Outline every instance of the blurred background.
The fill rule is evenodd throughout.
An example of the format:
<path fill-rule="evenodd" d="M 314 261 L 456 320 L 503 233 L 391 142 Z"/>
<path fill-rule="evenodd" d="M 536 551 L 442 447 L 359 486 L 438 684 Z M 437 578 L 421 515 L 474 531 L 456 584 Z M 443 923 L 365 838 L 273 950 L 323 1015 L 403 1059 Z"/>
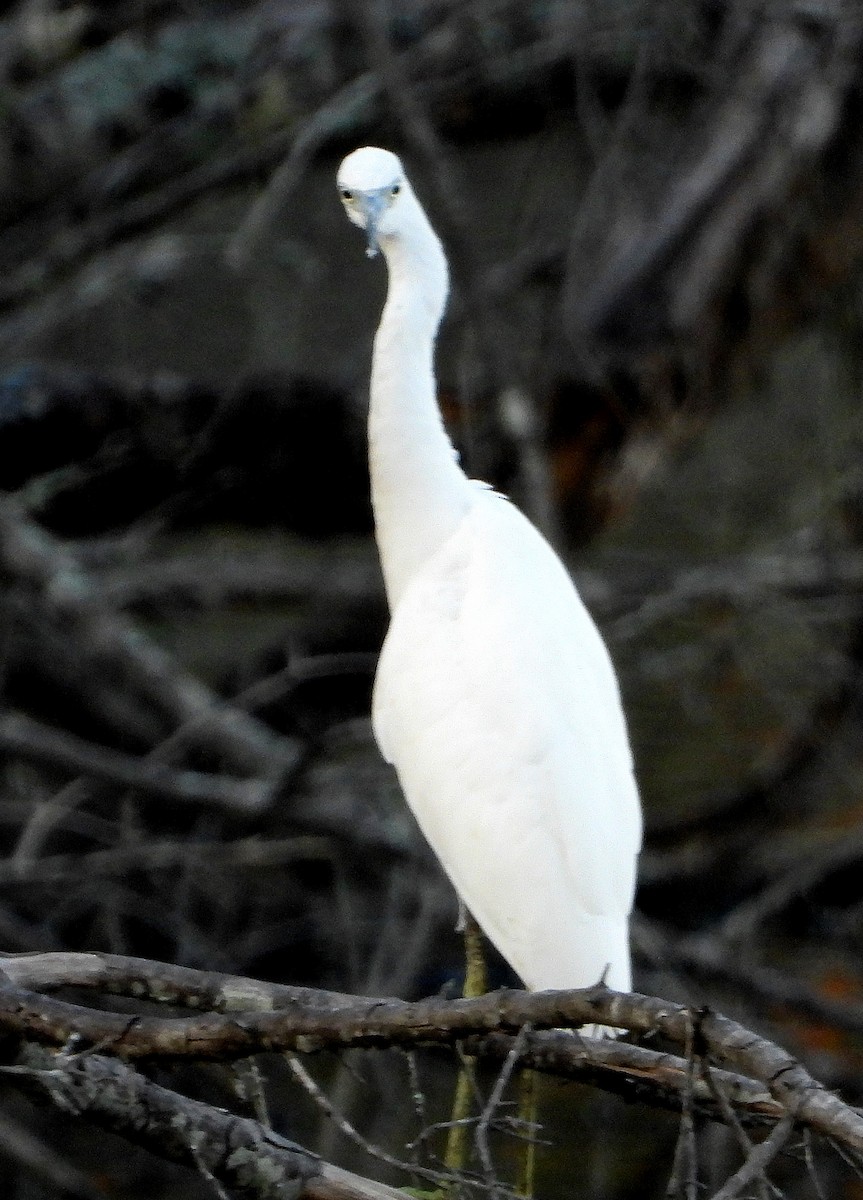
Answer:
<path fill-rule="evenodd" d="M 863 347 L 863 12 L 843 0 L 547 0 L 412 0 L 402 3 L 21 0 L 0 6 L 0 789 L 0 943 L 5 951 L 92 948 L 368 995 L 421 996 L 461 985 L 455 898 L 424 844 L 370 735 L 369 694 L 387 614 L 371 533 L 364 430 L 371 342 L 385 292 L 385 270 L 345 219 L 333 182 L 340 156 L 369 141 L 399 152 L 450 254 L 454 291 L 437 358 L 441 404 L 467 470 L 513 496 L 564 556 L 607 639 L 621 677 L 646 813 L 646 840 L 633 936 L 638 990 L 719 1008 L 785 1045 L 851 1103 L 862 1104 L 863 781 Z M 550 1085 L 541 1196 L 664 1196 L 679 1120 L 571 1085 Z M 212 1186 L 9 1096 L 0 1109 L 0 1157 L 9 1200 L 210 1195 Z M 359 1054 L 307 1062 L 322 1088 L 371 1141 L 396 1154 L 448 1109 L 454 1062 L 421 1058 L 419 1092 L 402 1056 Z M 332 1127 L 282 1063 L 269 1063 L 267 1089 L 276 1129 L 361 1172 L 387 1174 Z M 733 1138 L 708 1125 L 699 1131 L 701 1182 L 712 1192 L 739 1162 Z M 822 1195 L 861 1197 L 860 1176 L 827 1147 L 816 1158 Z M 776 1171 L 787 1196 L 814 1195 L 809 1149 L 793 1146 Z M 214 1069 L 194 1084 L 227 1102 L 228 1085 Z M 496 962 L 494 984 L 516 982 Z"/>

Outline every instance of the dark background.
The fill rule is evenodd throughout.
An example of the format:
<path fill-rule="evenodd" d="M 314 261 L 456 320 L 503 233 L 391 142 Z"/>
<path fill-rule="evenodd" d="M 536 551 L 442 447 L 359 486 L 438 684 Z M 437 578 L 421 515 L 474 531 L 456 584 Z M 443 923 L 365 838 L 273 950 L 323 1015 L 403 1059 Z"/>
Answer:
<path fill-rule="evenodd" d="M 345 991 L 418 997 L 461 980 L 454 902 L 372 741 L 367 708 L 386 612 L 371 534 L 364 442 L 370 348 L 386 281 L 341 210 L 333 180 L 341 155 L 369 141 L 398 151 L 450 252 L 454 291 L 437 361 L 442 407 L 468 470 L 508 492 L 549 535 L 571 568 L 615 656 L 630 720 L 647 825 L 633 942 L 639 990 L 718 1007 L 789 1046 L 819 1078 L 861 1104 L 862 619 L 861 278 L 863 191 L 861 15 L 853 5 L 646 0 L 528 3 L 69 3 L 4 4 L 0 20 L 0 482 L 10 506 L 0 526 L 0 748 L 0 943 L 6 951 L 96 948 Z M 572 1086 L 555 1088 L 541 1195 L 662 1195 L 672 1156 L 677 1121 Z M 190 1192 L 189 1177 L 10 1099 L 0 1114 L 0 1149 L 9 1200 L 94 1194 L 159 1197 Z M 403 1059 L 360 1055 L 308 1063 L 340 1109 L 393 1153 L 447 1110 L 452 1064 L 433 1058 L 423 1065 L 430 1113 L 414 1113 Z M 167 800 L 92 773 L 81 748 L 264 782 L 254 812 L 222 800 Z M 275 1127 L 364 1172 L 376 1168 L 331 1130 L 279 1063 L 267 1064 Z M 226 699 L 272 741 L 273 753 L 241 762 L 213 732 L 188 732 L 165 683 L 196 687 L 201 713 Z M 700 1136 L 703 1182 L 717 1187 L 736 1161 L 727 1136 L 708 1128 Z M 827 1150 L 819 1167 L 829 1196 L 863 1195 L 857 1175 Z M 788 1196 L 814 1194 L 797 1151 L 779 1169 Z M 147 686 L 128 664 L 144 644 L 168 655 Z M 231 1088 L 214 1070 L 193 1085 L 225 1100 Z"/>

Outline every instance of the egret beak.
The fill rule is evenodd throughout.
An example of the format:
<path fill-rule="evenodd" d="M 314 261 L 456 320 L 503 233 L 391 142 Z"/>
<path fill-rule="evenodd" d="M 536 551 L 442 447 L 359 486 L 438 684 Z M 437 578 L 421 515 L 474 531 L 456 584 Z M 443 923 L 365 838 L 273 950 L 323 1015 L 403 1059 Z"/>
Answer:
<path fill-rule="evenodd" d="M 377 231 L 380 220 L 388 205 L 388 189 L 375 190 L 377 191 L 363 193 L 358 198 L 360 207 L 365 219 L 365 228 L 367 235 L 367 246 L 366 253 L 368 257 L 374 257 L 379 249 L 378 235 Z"/>

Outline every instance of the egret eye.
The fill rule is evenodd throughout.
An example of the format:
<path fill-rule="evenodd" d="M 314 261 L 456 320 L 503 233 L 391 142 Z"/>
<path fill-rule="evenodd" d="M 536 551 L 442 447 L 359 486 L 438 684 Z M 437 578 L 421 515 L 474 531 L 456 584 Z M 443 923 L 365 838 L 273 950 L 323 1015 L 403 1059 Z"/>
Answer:
<path fill-rule="evenodd" d="M 401 190 L 401 184 L 397 183 L 391 186 L 391 195 L 395 196 L 399 194 Z"/>
<path fill-rule="evenodd" d="M 349 189 L 342 189 L 341 192 L 342 199 L 347 202 L 351 202 L 354 200 L 354 196 L 353 192 Z"/>

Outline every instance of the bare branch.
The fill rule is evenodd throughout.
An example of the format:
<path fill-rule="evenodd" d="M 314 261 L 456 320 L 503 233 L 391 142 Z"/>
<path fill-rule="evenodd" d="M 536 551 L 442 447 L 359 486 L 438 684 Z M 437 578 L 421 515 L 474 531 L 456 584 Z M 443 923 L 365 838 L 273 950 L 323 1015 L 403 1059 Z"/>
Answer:
<path fill-rule="evenodd" d="M 783 1010 L 793 1012 L 850 1033 L 863 1032 L 863 1007 L 858 1003 L 830 998 L 788 972 L 742 957 L 732 941 L 723 939 L 721 932 L 689 935 L 685 937 L 671 936 L 655 924 L 639 916 L 634 923 L 637 938 L 647 934 L 655 952 L 660 951 L 664 963 L 680 967 L 693 978 L 730 984 L 742 993 Z M 847 857 L 852 861 L 859 856 L 858 839 L 853 839 Z M 802 868 L 799 891 L 807 887 L 807 872 Z M 790 880 L 783 879 L 776 889 L 787 895 L 784 884 L 794 887 Z M 770 911 L 773 889 L 767 889 L 768 897 L 764 911 Z M 815 874 L 822 856 L 816 855 Z M 841 861 L 838 851 L 832 861 Z"/>
<path fill-rule="evenodd" d="M 340 1169 L 248 1118 L 242 1118 L 178 1094 L 149 1081 L 123 1063 L 96 1054 L 56 1055 L 30 1051 L 27 1066 L 0 1067 L 7 1081 L 63 1111 L 117 1133 L 167 1159 L 198 1169 L 237 1195 L 252 1200 L 270 1200 L 274 1196 L 292 1200 L 401 1200 L 403 1193 Z"/>
<path fill-rule="evenodd" d="M 333 852 L 330 839 L 315 835 L 299 835 L 295 837 L 266 839 L 255 836 L 231 841 L 177 840 L 163 839 L 78 854 L 63 854 L 34 857 L 27 855 L 0 860 L 0 883 L 34 881 L 41 883 L 57 883 L 84 876 L 92 878 L 114 876 L 134 871 L 161 871 L 179 868 L 213 871 L 226 868 L 239 869 L 259 869 L 299 861 L 331 860 Z"/>
<path fill-rule="evenodd" d="M 721 1082 L 716 1079 L 713 1069 L 702 1058 L 699 1062 L 701 1074 L 717 1104 L 727 1124 L 732 1131 L 745 1158 L 751 1153 L 753 1145 L 742 1123 L 728 1100 Z M 768 1200 L 770 1190 L 766 1180 L 761 1180 L 756 1183 L 761 1200 Z"/>
<path fill-rule="evenodd" d="M 214 697 L 202 683 L 187 674 L 141 632 L 103 604 L 85 572 L 66 548 L 29 518 L 12 499 L 0 501 L 0 567 L 19 586 L 32 593 L 45 612 L 77 642 L 84 662 L 111 663 L 112 673 L 176 725 L 182 726 L 190 741 L 231 762 L 243 772 L 253 771 L 257 776 L 257 797 L 250 791 L 249 801 L 259 807 L 270 799 L 277 778 L 297 763 L 298 751 L 290 740 L 277 737 L 258 721 Z"/>
<path fill-rule="evenodd" d="M 767 214 L 824 150 L 841 117 L 843 100 L 850 82 L 854 48 L 861 33 L 841 3 L 824 7 L 822 23 L 810 28 L 792 8 L 781 8 L 758 32 L 747 60 L 739 67 L 740 77 L 707 129 L 694 131 L 700 145 L 688 169 L 673 180 L 652 224 L 629 237 L 582 302 L 572 286 L 567 301 L 571 321 L 601 337 L 635 341 L 689 332 L 721 288 L 758 218 Z"/>
<path fill-rule="evenodd" d="M 545 1030 L 599 1023 L 643 1033 L 660 1033 L 685 1046 L 692 1013 L 687 1007 L 636 994 L 613 993 L 602 985 L 579 991 L 534 993 L 498 992 L 477 998 L 450 1001 L 434 998 L 412 1003 L 388 999 L 360 999 L 298 989 L 275 989 L 252 981 L 205 974 L 196 983 L 209 978 L 213 1002 L 224 1010 L 171 1020 L 142 1015 L 130 1023 L 127 1016 L 70 1004 L 14 986 L 15 977 L 32 977 L 40 956 L 3 960 L 11 986 L 0 989 L 0 1027 L 23 1037 L 62 1046 L 73 1036 L 93 1045 L 108 1046 L 125 1058 L 236 1059 L 264 1051 L 312 1051 L 329 1048 L 462 1044 L 466 1054 L 506 1058 L 513 1039 L 495 1040 L 501 1032 L 514 1036 L 526 1023 Z M 724 1016 L 704 1010 L 698 1013 L 699 1040 L 714 1062 L 739 1071 L 763 1087 L 784 1111 L 793 1108 L 801 1125 L 835 1139 L 853 1154 L 863 1154 L 863 1116 L 832 1095 L 783 1049 Z M 527 1067 L 601 1077 L 601 1064 L 610 1057 L 618 1067 L 628 1049 L 569 1037 L 567 1048 L 560 1044 L 560 1035 L 529 1035 L 522 1062 Z M 73 965 L 80 978 L 113 977 L 112 991 L 119 992 L 120 959 L 76 954 Z M 162 966 L 163 999 L 177 1002 L 189 973 Z M 133 978 L 153 978 L 147 963 L 130 959 L 124 987 L 130 990 Z M 47 956 L 51 987 L 60 986 L 57 956 Z M 274 1008 L 277 994 L 284 1006 Z"/>
<path fill-rule="evenodd" d="M 495 1200 L 500 1192 L 493 1167 L 488 1137 L 490 1126 L 501 1104 L 504 1092 L 523 1052 L 530 1030 L 526 1025 L 517 1034 L 499 1072 L 485 1105 L 477 1121 L 474 1138 L 477 1151 L 489 1189 L 490 1196 Z M 535 1135 L 535 1129 L 529 1128 L 526 1135 L 532 1139 Z"/>
<path fill-rule="evenodd" d="M 0 713 L 0 748 L 7 753 L 30 761 L 59 767 L 77 775 L 85 775 L 130 789 L 177 802 L 211 803 L 242 811 L 257 810 L 261 801 L 261 781 L 252 779 L 244 780 L 176 768 L 145 758 L 137 759 L 109 748 L 91 743 L 66 732 L 46 726 L 21 713 Z"/>
<path fill-rule="evenodd" d="M 22 1123 L 14 1119 L 9 1112 L 4 1112 L 0 1118 L 0 1153 L 11 1161 L 19 1164 L 29 1173 L 38 1179 L 42 1179 L 59 1193 L 66 1193 L 78 1200 L 105 1200 L 102 1188 L 97 1188 L 90 1178 L 42 1138 L 37 1136 Z"/>
<path fill-rule="evenodd" d="M 428 1181 L 448 1186 L 458 1182 L 458 1176 L 452 1172 L 435 1171 L 413 1162 L 405 1162 L 386 1152 L 361 1135 L 342 1113 L 338 1111 L 309 1073 L 295 1054 L 287 1055 L 288 1065 L 294 1077 L 311 1097 L 316 1105 L 344 1136 L 369 1156 L 406 1173 L 411 1174 Z"/>
<path fill-rule="evenodd" d="M 295 136 L 288 154 L 252 207 L 241 227 L 235 235 L 226 255 L 228 263 L 238 270 L 246 267 L 266 236 L 271 231 L 318 149 L 344 126 L 347 116 L 356 121 L 378 97 L 381 85 L 373 73 L 365 72 L 347 83 L 325 104 L 316 110 Z"/>
<path fill-rule="evenodd" d="M 698 1188 L 697 1170 L 698 1166 L 693 1107 L 693 1098 L 695 1082 L 695 1055 L 693 1047 L 693 1025 L 690 1019 L 687 1032 L 685 1050 L 686 1071 L 685 1084 L 682 1094 L 681 1114 L 671 1173 L 666 1193 L 670 1197 L 679 1197 L 683 1200 L 696 1200 Z"/>
<path fill-rule="evenodd" d="M 713 1196 L 712 1200 L 732 1200 L 754 1181 L 765 1178 L 765 1172 L 767 1168 L 789 1139 L 794 1127 L 794 1113 L 787 1113 L 764 1142 L 752 1149 L 742 1165 Z"/>

